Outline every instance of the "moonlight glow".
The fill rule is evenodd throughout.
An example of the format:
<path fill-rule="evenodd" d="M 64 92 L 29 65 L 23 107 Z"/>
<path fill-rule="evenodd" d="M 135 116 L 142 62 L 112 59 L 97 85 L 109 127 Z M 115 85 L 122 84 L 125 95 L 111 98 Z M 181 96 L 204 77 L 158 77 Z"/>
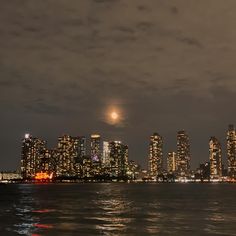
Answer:
<path fill-rule="evenodd" d="M 119 117 L 118 113 L 115 111 L 114 110 L 111 114 L 111 118 L 114 120 L 117 120 Z"/>
<path fill-rule="evenodd" d="M 105 115 L 105 122 L 108 124 L 116 126 L 122 126 L 124 121 L 124 117 L 123 110 L 122 111 L 121 107 L 115 106 L 110 106 L 106 108 Z"/>

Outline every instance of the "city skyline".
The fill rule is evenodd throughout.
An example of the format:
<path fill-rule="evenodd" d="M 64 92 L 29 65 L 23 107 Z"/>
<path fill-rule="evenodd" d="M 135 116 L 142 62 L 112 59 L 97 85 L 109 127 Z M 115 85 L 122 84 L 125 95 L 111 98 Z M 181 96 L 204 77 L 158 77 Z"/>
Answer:
<path fill-rule="evenodd" d="M 176 150 L 170 150 L 166 153 L 163 153 L 163 147 L 165 144 L 161 135 L 155 132 L 151 135 L 145 161 L 146 161 L 147 165 L 141 167 L 148 170 L 151 176 L 156 176 L 166 171 L 176 173 L 180 176 L 186 176 L 190 175 L 190 170 L 197 169 L 191 165 L 191 151 L 190 138 L 185 130 L 177 131 L 176 142 Z M 110 143 L 119 144 L 123 143 L 120 141 L 109 140 L 98 134 L 92 134 L 88 137 L 84 136 L 79 136 L 73 137 L 67 134 L 60 137 L 58 139 L 57 149 L 60 150 L 61 145 L 65 142 L 76 142 L 72 146 L 76 145 L 77 152 L 73 158 L 73 153 L 63 158 L 62 165 L 64 161 L 80 157 L 90 156 L 91 160 L 95 162 L 105 163 L 109 163 L 110 147 Z M 212 175 L 222 176 L 223 165 L 227 167 L 229 175 L 232 177 L 236 177 L 236 131 L 234 125 L 230 124 L 226 134 L 227 144 L 227 152 L 222 156 L 222 145 L 216 137 L 210 136 L 208 157 L 204 161 L 210 161 L 211 169 L 221 168 L 214 173 L 211 171 Z M 45 147 L 48 155 L 56 150 L 55 147 L 48 147 L 47 141 L 40 138 L 33 138 L 38 141 L 36 144 Z M 32 135 L 27 133 L 24 137 L 24 140 L 28 140 Z M 199 162 L 197 168 L 202 162 Z M 64 139 L 65 141 L 60 144 Z"/>
<path fill-rule="evenodd" d="M 227 165 L 224 165 L 223 161 L 221 144 L 216 137 L 211 136 L 209 142 L 209 159 L 204 161 L 204 163 L 200 163 L 197 169 L 191 168 L 191 151 L 190 138 L 186 131 L 182 130 L 177 132 L 176 142 L 177 146 L 175 151 L 168 152 L 166 156 L 163 153 L 163 137 L 155 131 L 150 137 L 148 155 L 147 154 L 148 170 L 144 169 L 137 163 L 129 157 L 130 150 L 127 144 L 122 143 L 122 141 L 106 140 L 99 134 L 91 134 L 88 139 L 84 136 L 73 137 L 69 135 L 64 135 L 58 138 L 57 148 L 49 149 L 47 145 L 47 141 L 34 137 L 30 134 L 26 134 L 22 140 L 21 163 L 21 167 L 20 174 L 24 181 L 30 181 L 50 179 L 54 181 L 69 179 L 67 180 L 94 181 L 147 181 L 170 182 L 195 181 L 200 182 L 231 181 L 235 181 L 236 177 L 236 131 L 234 125 L 228 125 L 227 140 L 227 155 L 226 159 Z"/>
<path fill-rule="evenodd" d="M 234 63 L 236 34 L 234 30 L 235 15 L 233 11 L 236 6 L 235 1 L 229 0 L 226 4 L 220 0 L 210 1 L 177 1 L 166 2 L 155 0 L 145 1 L 141 0 L 133 1 L 118 0 L 58 1 L 49 0 L 45 2 L 21 0 L 2 1 L 0 12 L 1 51 L 0 68 L 0 100 L 2 128 L 0 134 L 1 151 L 0 162 L 1 169 L 15 169 L 20 151 L 19 138 L 28 132 L 47 139 L 51 147 L 55 145 L 55 138 L 66 132 L 74 136 L 81 134 L 87 136 L 92 133 L 100 133 L 112 140 L 122 140 L 130 145 L 130 155 L 140 163 L 146 165 L 144 161 L 147 151 L 146 141 L 153 132 L 158 131 L 163 137 L 166 144 L 163 148 L 165 153 L 175 149 L 176 130 L 186 130 L 191 138 L 191 165 L 197 167 L 208 155 L 208 144 L 209 136 L 216 136 L 221 142 L 225 154 L 225 132 L 227 124 L 235 123 L 236 112 L 230 105 L 236 94 L 235 79 L 236 75 Z"/>
<path fill-rule="evenodd" d="M 169 154 L 174 154 L 177 156 L 178 150 L 177 152 L 178 146 L 178 133 L 183 131 L 178 131 L 175 138 L 176 140 L 175 147 L 171 149 L 169 149 L 165 146 L 168 146 L 168 141 L 165 136 L 164 138 L 157 133 L 154 132 L 151 138 L 153 135 L 157 135 L 161 137 L 162 143 L 162 149 L 161 147 L 162 156 L 161 160 L 162 164 L 161 165 L 167 167 L 164 169 L 168 169 L 168 158 Z M 229 143 L 228 139 L 230 127 L 234 129 L 234 125 L 229 124 L 228 128 L 229 128 L 226 132 L 227 137 L 224 137 L 223 142 L 219 139 L 221 144 L 223 144 L 221 148 L 222 156 L 222 162 L 225 166 L 229 166 L 229 161 L 228 156 L 230 155 L 229 152 Z M 146 153 L 143 158 L 143 160 L 139 162 L 136 157 L 130 158 L 135 161 L 142 166 L 142 168 L 149 170 L 150 168 L 150 142 L 148 145 L 148 141 L 147 139 L 145 143 L 146 147 Z M 205 145 L 207 143 L 207 149 L 205 150 L 206 154 L 206 156 L 200 160 L 199 161 L 199 162 L 194 161 L 194 158 L 191 158 L 190 163 L 192 169 L 194 169 L 198 168 L 199 164 L 204 163 L 202 162 L 206 161 L 209 156 L 209 152 L 208 143 L 206 141 Z M 92 138 L 90 133 L 88 136 L 82 135 L 79 136 L 67 134 L 62 135 L 58 137 L 64 137 L 62 136 L 67 135 L 70 137 L 77 137 L 81 138 L 80 142 L 82 142 L 78 145 L 83 145 L 83 140 L 84 138 L 85 142 L 85 144 L 88 137 Z M 58 144 L 57 144 L 55 140 L 54 139 L 53 145 L 49 143 L 47 139 L 42 139 L 42 137 L 38 139 L 46 143 L 48 148 L 53 150 Z M 3 169 L 1 170 L 12 170 L 19 169 L 20 166 L 19 161 L 19 155 L 18 153 L 18 158 L 16 159 L 16 163 L 12 163 L 13 168 Z M 109 139 L 104 137 L 103 135 L 96 133 L 98 134 L 93 134 L 91 135 L 100 136 L 101 143 L 101 147 L 103 147 L 104 143 L 107 143 Z M 90 145 L 87 144 L 84 147 L 84 149 L 80 151 L 83 153 L 87 153 L 90 149 Z M 20 138 L 30 135 L 30 133 L 26 133 Z M 235 156 L 234 151 L 236 154 L 236 148 L 234 148 L 232 156 Z M 192 150 L 192 143 L 190 139 L 190 144 Z M 98 158 L 103 158 L 103 153 L 101 153 L 101 157 Z M 209 141 L 209 137 L 212 137 L 210 136 L 209 136 L 207 141 Z M 33 137 L 39 137 L 37 135 Z M 103 149 L 100 150 L 103 152 Z M 20 147 L 19 150 L 21 152 Z"/>

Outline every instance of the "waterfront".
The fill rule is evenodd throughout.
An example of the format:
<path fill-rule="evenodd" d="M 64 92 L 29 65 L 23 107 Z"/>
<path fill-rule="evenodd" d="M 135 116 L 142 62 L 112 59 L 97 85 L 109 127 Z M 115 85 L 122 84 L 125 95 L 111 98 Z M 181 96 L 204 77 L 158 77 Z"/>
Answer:
<path fill-rule="evenodd" d="M 236 235 L 236 184 L 230 184 L 137 184 L 115 183 L 93 183 L 89 184 L 12 184 L 0 186 L 1 191 L 0 200 L 0 213 L 1 217 L 0 230 L 0 235 L 30 235 L 34 236 L 47 235 L 174 235 Z"/>

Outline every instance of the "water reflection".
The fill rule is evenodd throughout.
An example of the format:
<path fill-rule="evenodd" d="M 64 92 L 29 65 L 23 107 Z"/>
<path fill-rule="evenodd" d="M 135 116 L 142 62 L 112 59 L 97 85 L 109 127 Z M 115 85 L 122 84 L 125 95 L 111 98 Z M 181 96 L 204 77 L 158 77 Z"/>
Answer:
<path fill-rule="evenodd" d="M 109 231 L 116 232 L 125 232 L 127 228 L 127 226 L 132 220 L 132 218 L 128 217 L 127 213 L 131 211 L 131 208 L 132 202 L 128 201 L 123 195 L 121 191 L 118 189 L 111 191 L 105 184 L 101 190 L 101 191 L 97 192 L 97 197 L 98 198 L 93 201 L 94 206 L 97 206 L 98 208 L 97 214 L 94 216 L 90 216 L 86 217 L 86 219 L 94 223 L 96 229 L 100 231 L 98 232 L 105 233 L 106 231 L 111 232 Z"/>
<path fill-rule="evenodd" d="M 18 218 L 18 223 L 14 224 L 14 232 L 19 233 L 17 234 L 24 235 L 41 236 L 41 234 L 36 232 L 46 229 L 46 230 L 54 228 L 52 224 L 46 224 L 40 223 L 40 218 L 42 214 L 47 214 L 56 210 L 52 209 L 37 209 L 40 204 L 39 200 L 35 195 L 35 190 L 33 185 L 20 185 L 18 186 L 20 195 L 19 194 L 19 199 L 18 203 L 13 205 L 15 213 L 15 214 Z"/>
<path fill-rule="evenodd" d="M 220 198 L 216 198 L 208 189 L 205 185 L 201 185 L 202 190 L 207 192 L 207 197 L 193 192 L 194 188 L 190 184 L 183 194 L 178 190 L 183 186 L 173 185 L 138 185 L 116 184 L 86 184 L 62 185 L 12 185 L 10 192 L 0 197 L 0 211 L 2 218 L 1 226 L 4 230 L 0 232 L 3 236 L 11 234 L 35 236 L 53 235 L 155 235 L 187 235 L 191 234 L 200 235 L 211 235 L 216 234 L 235 235 L 235 227 L 236 223 L 235 219 L 236 209 L 234 205 L 234 200 L 230 198 L 232 193 L 227 195 L 226 190 Z M 215 189 L 216 193 L 221 195 L 221 189 Z M 228 196 L 227 201 L 223 200 L 225 196 Z M 9 195 L 14 197 L 9 199 Z"/>

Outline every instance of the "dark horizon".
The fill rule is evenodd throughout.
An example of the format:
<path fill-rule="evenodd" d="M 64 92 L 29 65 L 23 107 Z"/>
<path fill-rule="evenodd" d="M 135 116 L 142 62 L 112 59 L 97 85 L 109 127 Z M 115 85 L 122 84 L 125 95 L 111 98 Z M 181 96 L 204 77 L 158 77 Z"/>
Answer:
<path fill-rule="evenodd" d="M 47 140 L 50 148 L 56 145 L 57 137 L 65 133 L 74 136 L 88 136 L 92 133 L 100 133 L 106 140 L 121 140 L 130 146 L 130 157 L 145 168 L 147 162 L 149 137 L 156 131 L 164 138 L 164 160 L 168 151 L 175 151 L 177 131 L 184 129 L 190 137 L 191 149 L 191 168 L 195 169 L 198 164 L 208 160 L 208 143 L 211 136 L 216 136 L 222 145 L 224 162 L 226 162 L 226 132 L 229 124 L 236 124 L 236 110 L 232 108 L 236 95 L 235 82 L 236 72 L 234 62 L 236 58 L 235 50 L 236 44 L 235 15 L 236 1 L 228 0 L 227 4 L 219 0 L 196 1 L 176 0 L 169 2 L 157 0 L 144 1 L 140 0 L 135 1 L 117 0 L 59 1 L 5 0 L 1 2 L 0 15 L 0 84 L 1 128 L 0 139 L 1 147 L 0 170 L 13 170 L 20 165 L 21 139 L 26 132 Z M 119 116 L 116 122 L 110 121 L 109 114 L 116 110 Z"/>

